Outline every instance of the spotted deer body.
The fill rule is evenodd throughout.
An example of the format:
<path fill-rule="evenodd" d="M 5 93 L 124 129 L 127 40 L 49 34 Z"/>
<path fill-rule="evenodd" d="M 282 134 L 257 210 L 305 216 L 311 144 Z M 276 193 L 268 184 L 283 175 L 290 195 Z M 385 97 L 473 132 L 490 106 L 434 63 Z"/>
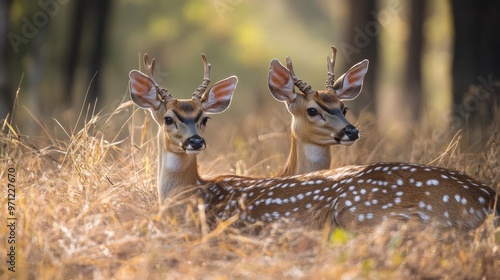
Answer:
<path fill-rule="evenodd" d="M 270 222 L 283 218 L 299 221 L 314 227 L 321 227 L 328 223 L 346 229 L 368 228 L 388 219 L 403 221 L 414 219 L 462 229 L 472 229 L 481 225 L 494 206 L 496 194 L 491 188 L 461 173 L 441 168 L 401 163 L 381 163 L 369 165 L 351 166 L 293 176 L 261 179 L 247 178 L 222 177 L 210 183 L 206 193 L 207 208 L 223 220 L 237 213 L 243 219 L 249 222 L 263 221 Z"/>

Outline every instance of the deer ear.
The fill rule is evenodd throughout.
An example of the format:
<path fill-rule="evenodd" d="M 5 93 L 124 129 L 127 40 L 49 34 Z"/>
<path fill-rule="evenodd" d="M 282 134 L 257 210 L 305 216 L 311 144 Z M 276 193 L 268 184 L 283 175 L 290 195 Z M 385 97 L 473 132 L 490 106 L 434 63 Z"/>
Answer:
<path fill-rule="evenodd" d="M 352 67 L 344 74 L 336 80 L 333 87 L 340 99 L 345 100 L 351 100 L 356 98 L 360 93 L 362 89 L 363 81 L 368 69 L 369 61 L 365 59 Z"/>
<path fill-rule="evenodd" d="M 203 110 L 208 113 L 221 113 L 226 110 L 229 106 L 232 98 L 233 93 L 236 87 L 238 80 L 236 76 L 232 76 L 214 84 L 201 98 Z"/>
<path fill-rule="evenodd" d="M 161 105 L 161 101 L 158 98 L 158 93 L 155 85 L 153 81 L 148 77 L 142 73 L 133 69 L 129 74 L 130 81 L 129 81 L 131 96 L 131 98 L 135 104 L 142 108 L 151 109 L 153 110 L 157 108 Z"/>
<path fill-rule="evenodd" d="M 274 98 L 280 101 L 285 101 L 291 103 L 295 101 L 297 95 L 294 91 L 294 85 L 292 77 L 289 71 L 275 59 L 273 59 L 270 64 L 270 69 L 268 79 L 268 83 L 270 91 Z"/>

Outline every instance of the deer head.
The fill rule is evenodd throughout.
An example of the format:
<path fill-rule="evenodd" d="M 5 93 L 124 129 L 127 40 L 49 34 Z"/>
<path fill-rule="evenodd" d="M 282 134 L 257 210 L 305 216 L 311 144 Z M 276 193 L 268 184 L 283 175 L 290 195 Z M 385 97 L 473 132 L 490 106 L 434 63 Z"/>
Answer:
<path fill-rule="evenodd" d="M 132 100 L 140 107 L 149 110 L 164 135 L 164 148 L 170 151 L 178 153 L 197 154 L 206 147 L 205 141 L 201 136 L 209 118 L 207 114 L 215 114 L 223 112 L 229 107 L 233 93 L 237 84 L 237 76 L 232 76 L 216 83 L 208 90 L 206 90 L 210 81 L 210 66 L 207 62 L 205 55 L 201 54 L 204 66 L 204 77 L 203 81 L 193 94 L 192 99 L 183 100 L 173 98 L 167 89 L 162 88 L 156 81 L 154 77 L 155 59 L 150 62 L 147 53 L 144 56 L 144 62 L 147 75 L 135 70 L 131 71 L 129 75 L 130 79 L 130 88 Z"/>
<path fill-rule="evenodd" d="M 368 60 L 364 60 L 352 67 L 338 79 L 334 80 L 334 69 L 336 50 L 332 45 L 333 54 L 332 58 L 327 57 L 328 76 L 325 90 L 315 90 L 309 85 L 296 77 L 294 72 L 291 58 L 287 56 L 287 69 L 275 59 L 271 61 L 268 81 L 271 94 L 279 101 L 286 102 L 288 110 L 293 115 L 292 126 L 292 134 L 304 143 L 309 143 L 319 145 L 332 145 L 336 144 L 349 145 L 354 143 L 359 137 L 359 130 L 348 122 L 345 116 L 347 109 L 342 101 L 355 99 L 361 92 L 364 77 L 368 69 Z M 295 85 L 301 91 L 295 92 Z"/>

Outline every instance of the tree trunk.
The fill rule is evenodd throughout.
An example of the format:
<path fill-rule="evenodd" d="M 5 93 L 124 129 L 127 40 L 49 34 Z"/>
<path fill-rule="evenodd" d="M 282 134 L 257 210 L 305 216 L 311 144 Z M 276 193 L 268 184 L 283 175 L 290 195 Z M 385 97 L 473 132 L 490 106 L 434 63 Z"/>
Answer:
<path fill-rule="evenodd" d="M 91 47 L 89 71 L 89 76 L 94 78 L 90 87 L 88 99 L 91 103 L 95 103 L 100 94 L 100 88 L 102 72 L 102 68 L 105 49 L 107 25 L 108 25 L 111 8 L 111 0 L 94 0 L 89 2 L 89 13 L 88 18 L 89 22 L 94 22 L 93 27 L 92 34 L 95 34 L 93 43 Z"/>
<path fill-rule="evenodd" d="M 68 47 L 65 57 L 65 63 L 63 73 L 64 78 L 63 82 L 64 98 L 63 96 L 65 108 L 70 108 L 73 102 L 73 90 L 76 71 L 80 54 L 81 37 L 83 33 L 84 21 L 84 17 L 86 4 L 86 0 L 75 0 L 72 13 L 74 14 L 70 23 Z"/>
<path fill-rule="evenodd" d="M 79 64 L 84 62 L 77 60 L 83 55 L 88 56 L 89 60 L 88 65 L 86 65 L 87 71 L 87 78 L 90 84 L 87 101 L 94 103 L 100 94 L 100 77 L 103 73 L 100 73 L 103 63 L 103 58 L 105 50 L 106 34 L 109 16 L 111 9 L 111 0 L 91 0 L 87 1 L 83 0 L 77 0 L 74 6 L 74 16 L 71 25 L 69 44 L 66 55 L 65 76 L 65 83 L 64 87 L 66 95 L 65 100 L 67 107 L 70 107 L 74 101 L 74 90 L 75 72 Z M 91 34 L 88 41 L 83 41 L 82 38 L 86 34 Z M 81 50 L 89 52 L 82 55 Z"/>
<path fill-rule="evenodd" d="M 348 27 L 348 31 L 346 40 L 347 46 L 351 50 L 341 50 L 348 68 L 354 64 L 359 62 L 364 59 L 368 59 L 372 67 L 378 64 L 378 38 L 382 27 L 374 16 L 377 12 L 376 1 L 356 0 L 352 0 L 351 3 L 350 21 Z M 376 91 L 375 76 L 372 71 L 371 74 L 366 75 L 363 86 L 363 93 L 355 101 L 348 105 L 353 108 L 356 113 L 363 109 L 375 113 Z"/>
<path fill-rule="evenodd" d="M 422 80 L 422 65 L 421 65 L 423 41 L 423 23 L 425 18 L 426 0 L 420 0 L 418 1 L 411 1 L 410 35 L 407 58 L 404 93 L 403 97 L 406 105 L 410 112 L 410 118 L 415 123 L 419 121 L 423 102 L 422 88 L 421 84 Z"/>
<path fill-rule="evenodd" d="M 453 110 L 452 129 L 458 129 L 463 128 L 467 137 L 468 145 L 481 146 L 490 137 L 486 128 L 493 123 L 495 110 L 499 105 L 499 88 L 497 82 L 500 78 L 500 36 L 498 28 L 500 24 L 500 17 L 497 13 L 500 9 L 500 1 L 490 0 L 478 0 L 474 1 L 452 1 L 455 34 L 454 43 L 454 53 L 452 70 L 453 78 Z"/>
<path fill-rule="evenodd" d="M 9 67 L 9 41 L 7 36 L 9 29 L 10 10 L 13 0 L 2 0 L 0 3 L 0 100 L 1 98 L 0 107 L 0 120 L 6 117 L 11 111 L 13 107 L 13 93 L 12 86 L 10 82 Z"/>

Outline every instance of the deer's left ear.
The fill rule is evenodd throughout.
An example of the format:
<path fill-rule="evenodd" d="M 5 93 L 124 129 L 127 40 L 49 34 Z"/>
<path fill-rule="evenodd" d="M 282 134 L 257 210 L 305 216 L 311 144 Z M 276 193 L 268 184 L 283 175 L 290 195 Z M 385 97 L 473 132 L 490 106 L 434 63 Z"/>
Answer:
<path fill-rule="evenodd" d="M 232 98 L 233 93 L 236 87 L 238 80 L 236 76 L 232 76 L 216 83 L 203 95 L 201 99 L 202 105 L 203 110 L 208 113 L 221 113 L 226 110 L 229 106 Z"/>
<path fill-rule="evenodd" d="M 363 81 L 368 69 L 369 61 L 365 59 L 352 67 L 344 74 L 336 80 L 333 87 L 340 99 L 345 100 L 351 100 L 356 98 L 360 93 L 362 89 Z"/>
<path fill-rule="evenodd" d="M 130 82 L 129 80 L 131 98 L 135 104 L 142 108 L 148 109 L 155 110 L 160 106 L 161 102 L 158 98 L 158 93 L 154 83 L 150 78 L 138 71 L 134 70 L 129 73 Z"/>
<path fill-rule="evenodd" d="M 273 59 L 270 64 L 270 69 L 268 77 L 268 83 L 269 89 L 272 95 L 276 100 L 280 101 L 284 101 L 290 103 L 294 102 L 297 96 L 294 90 L 294 83 L 291 75 L 288 69 L 287 69 L 277 61 L 279 60 Z"/>

